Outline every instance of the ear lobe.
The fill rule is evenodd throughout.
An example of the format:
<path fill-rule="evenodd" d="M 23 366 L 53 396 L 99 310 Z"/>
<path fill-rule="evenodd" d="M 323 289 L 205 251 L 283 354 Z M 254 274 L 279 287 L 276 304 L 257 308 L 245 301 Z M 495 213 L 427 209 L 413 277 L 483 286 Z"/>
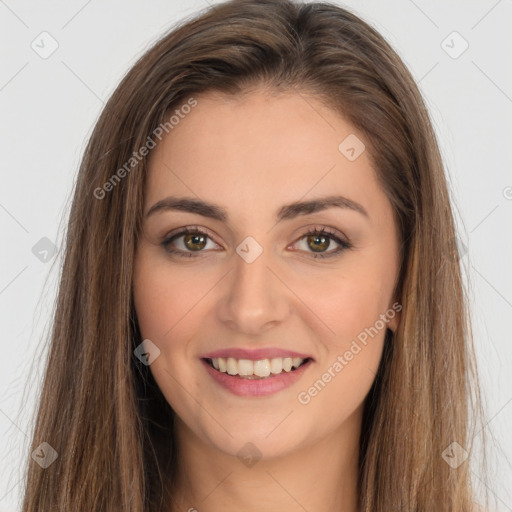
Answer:
<path fill-rule="evenodd" d="M 397 301 L 395 301 L 386 314 L 389 319 L 387 324 L 387 328 L 391 330 L 394 334 L 398 326 L 401 318 L 401 312 L 402 308 L 401 304 Z"/>
<path fill-rule="evenodd" d="M 389 329 L 394 333 L 396 330 L 397 329 L 400 317 L 400 313 L 396 313 L 394 318 L 390 319 L 390 320 L 388 323 L 388 329 Z"/>

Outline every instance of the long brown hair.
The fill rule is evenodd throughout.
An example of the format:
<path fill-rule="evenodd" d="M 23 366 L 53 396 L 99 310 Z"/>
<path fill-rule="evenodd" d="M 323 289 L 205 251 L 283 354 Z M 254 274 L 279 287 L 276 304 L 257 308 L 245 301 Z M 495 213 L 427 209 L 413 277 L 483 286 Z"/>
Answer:
<path fill-rule="evenodd" d="M 140 158 L 139 150 L 174 110 L 207 90 L 238 96 L 259 87 L 314 96 L 351 122 L 364 135 L 376 174 L 392 205 L 401 237 L 401 266 L 396 295 L 403 308 L 397 331 L 387 336 L 380 368 L 366 402 L 361 436 L 359 490 L 361 512 L 430 512 L 471 510 L 474 499 L 468 459 L 455 469 L 442 456 L 453 441 L 471 453 L 473 420 L 479 410 L 471 331 L 458 258 L 454 223 L 441 156 L 427 110 L 415 82 L 397 54 L 378 32 L 349 11 L 327 3 L 300 4 L 286 0 L 241 0 L 216 5 L 169 32 L 140 58 L 116 89 L 99 118 L 84 153 L 74 193 L 65 242 L 65 252 L 44 380 L 35 422 L 30 453 L 45 441 L 59 453 L 57 460 L 44 470 L 28 456 L 23 512 L 122 510 L 126 512 L 159 511 L 170 505 L 165 496 L 176 473 L 176 447 L 173 436 L 173 413 L 148 370 L 133 353 L 141 341 L 132 294 L 133 261 L 140 234 L 147 156 Z"/>

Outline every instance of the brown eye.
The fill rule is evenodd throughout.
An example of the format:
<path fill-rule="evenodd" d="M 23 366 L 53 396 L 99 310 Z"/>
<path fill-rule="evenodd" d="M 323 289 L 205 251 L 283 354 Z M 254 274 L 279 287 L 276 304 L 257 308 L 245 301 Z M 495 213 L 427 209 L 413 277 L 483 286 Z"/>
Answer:
<path fill-rule="evenodd" d="M 328 249 L 331 239 L 323 235 L 309 235 L 307 239 L 308 246 L 315 252 L 322 252 Z"/>
<path fill-rule="evenodd" d="M 199 250 L 203 249 L 206 245 L 207 241 L 207 237 L 199 233 L 193 234 L 188 234 L 184 236 L 184 243 L 187 248 L 193 251 Z"/>
<path fill-rule="evenodd" d="M 314 258 L 324 258 L 333 257 L 341 254 L 343 251 L 352 247 L 349 242 L 341 239 L 335 232 L 331 232 L 330 228 L 318 227 L 313 230 L 306 233 L 296 242 L 297 246 L 296 248 Z"/>
<path fill-rule="evenodd" d="M 194 229 L 188 228 L 176 233 L 172 234 L 161 243 L 167 252 L 179 256 L 183 256 L 187 257 L 198 256 L 204 253 L 209 253 L 208 249 L 218 250 L 219 246 L 215 243 L 207 233 L 196 228 Z M 302 252 L 308 253 L 314 258 L 334 256 L 346 249 L 352 248 L 349 242 L 342 240 L 337 236 L 324 228 L 319 230 L 318 228 L 300 237 L 299 244 L 303 244 Z M 332 243 L 334 244 L 334 248 L 329 249 Z M 208 247 L 209 242 L 213 247 Z"/>
<path fill-rule="evenodd" d="M 219 250 L 219 245 L 215 243 L 207 233 L 200 229 L 195 227 L 193 228 L 186 228 L 171 234 L 162 241 L 161 244 L 167 252 L 177 256 L 194 257 L 210 252 L 209 250 Z"/>

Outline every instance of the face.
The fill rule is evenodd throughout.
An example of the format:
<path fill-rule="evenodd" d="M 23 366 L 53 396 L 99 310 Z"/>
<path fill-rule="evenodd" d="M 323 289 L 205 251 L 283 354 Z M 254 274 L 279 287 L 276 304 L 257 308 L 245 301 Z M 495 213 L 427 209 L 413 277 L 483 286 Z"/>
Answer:
<path fill-rule="evenodd" d="M 291 93 L 274 95 L 259 91 L 235 99 L 209 93 L 196 97 L 197 104 L 151 152 L 145 194 L 143 230 L 135 260 L 134 293 L 138 321 L 146 347 L 158 347 L 160 352 L 149 367 L 164 396 L 177 414 L 181 428 L 203 445 L 234 456 L 249 441 L 267 458 L 283 455 L 326 439 L 335 439 L 360 422 L 363 401 L 371 386 L 381 358 L 386 328 L 396 329 L 400 307 L 392 297 L 399 266 L 399 240 L 391 205 L 376 178 L 362 135 L 345 120 L 313 98 Z"/>

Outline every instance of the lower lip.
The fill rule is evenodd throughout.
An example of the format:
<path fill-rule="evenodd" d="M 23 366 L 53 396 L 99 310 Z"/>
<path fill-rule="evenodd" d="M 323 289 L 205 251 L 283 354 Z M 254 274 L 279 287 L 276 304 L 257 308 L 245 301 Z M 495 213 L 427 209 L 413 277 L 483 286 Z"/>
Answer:
<path fill-rule="evenodd" d="M 298 380 L 304 373 L 313 361 L 311 359 L 293 371 L 289 372 L 285 372 L 263 379 L 246 379 L 233 376 L 217 370 L 210 366 L 206 360 L 200 359 L 208 372 L 216 382 L 234 394 L 240 396 L 267 396 L 278 392 L 290 386 Z"/>

